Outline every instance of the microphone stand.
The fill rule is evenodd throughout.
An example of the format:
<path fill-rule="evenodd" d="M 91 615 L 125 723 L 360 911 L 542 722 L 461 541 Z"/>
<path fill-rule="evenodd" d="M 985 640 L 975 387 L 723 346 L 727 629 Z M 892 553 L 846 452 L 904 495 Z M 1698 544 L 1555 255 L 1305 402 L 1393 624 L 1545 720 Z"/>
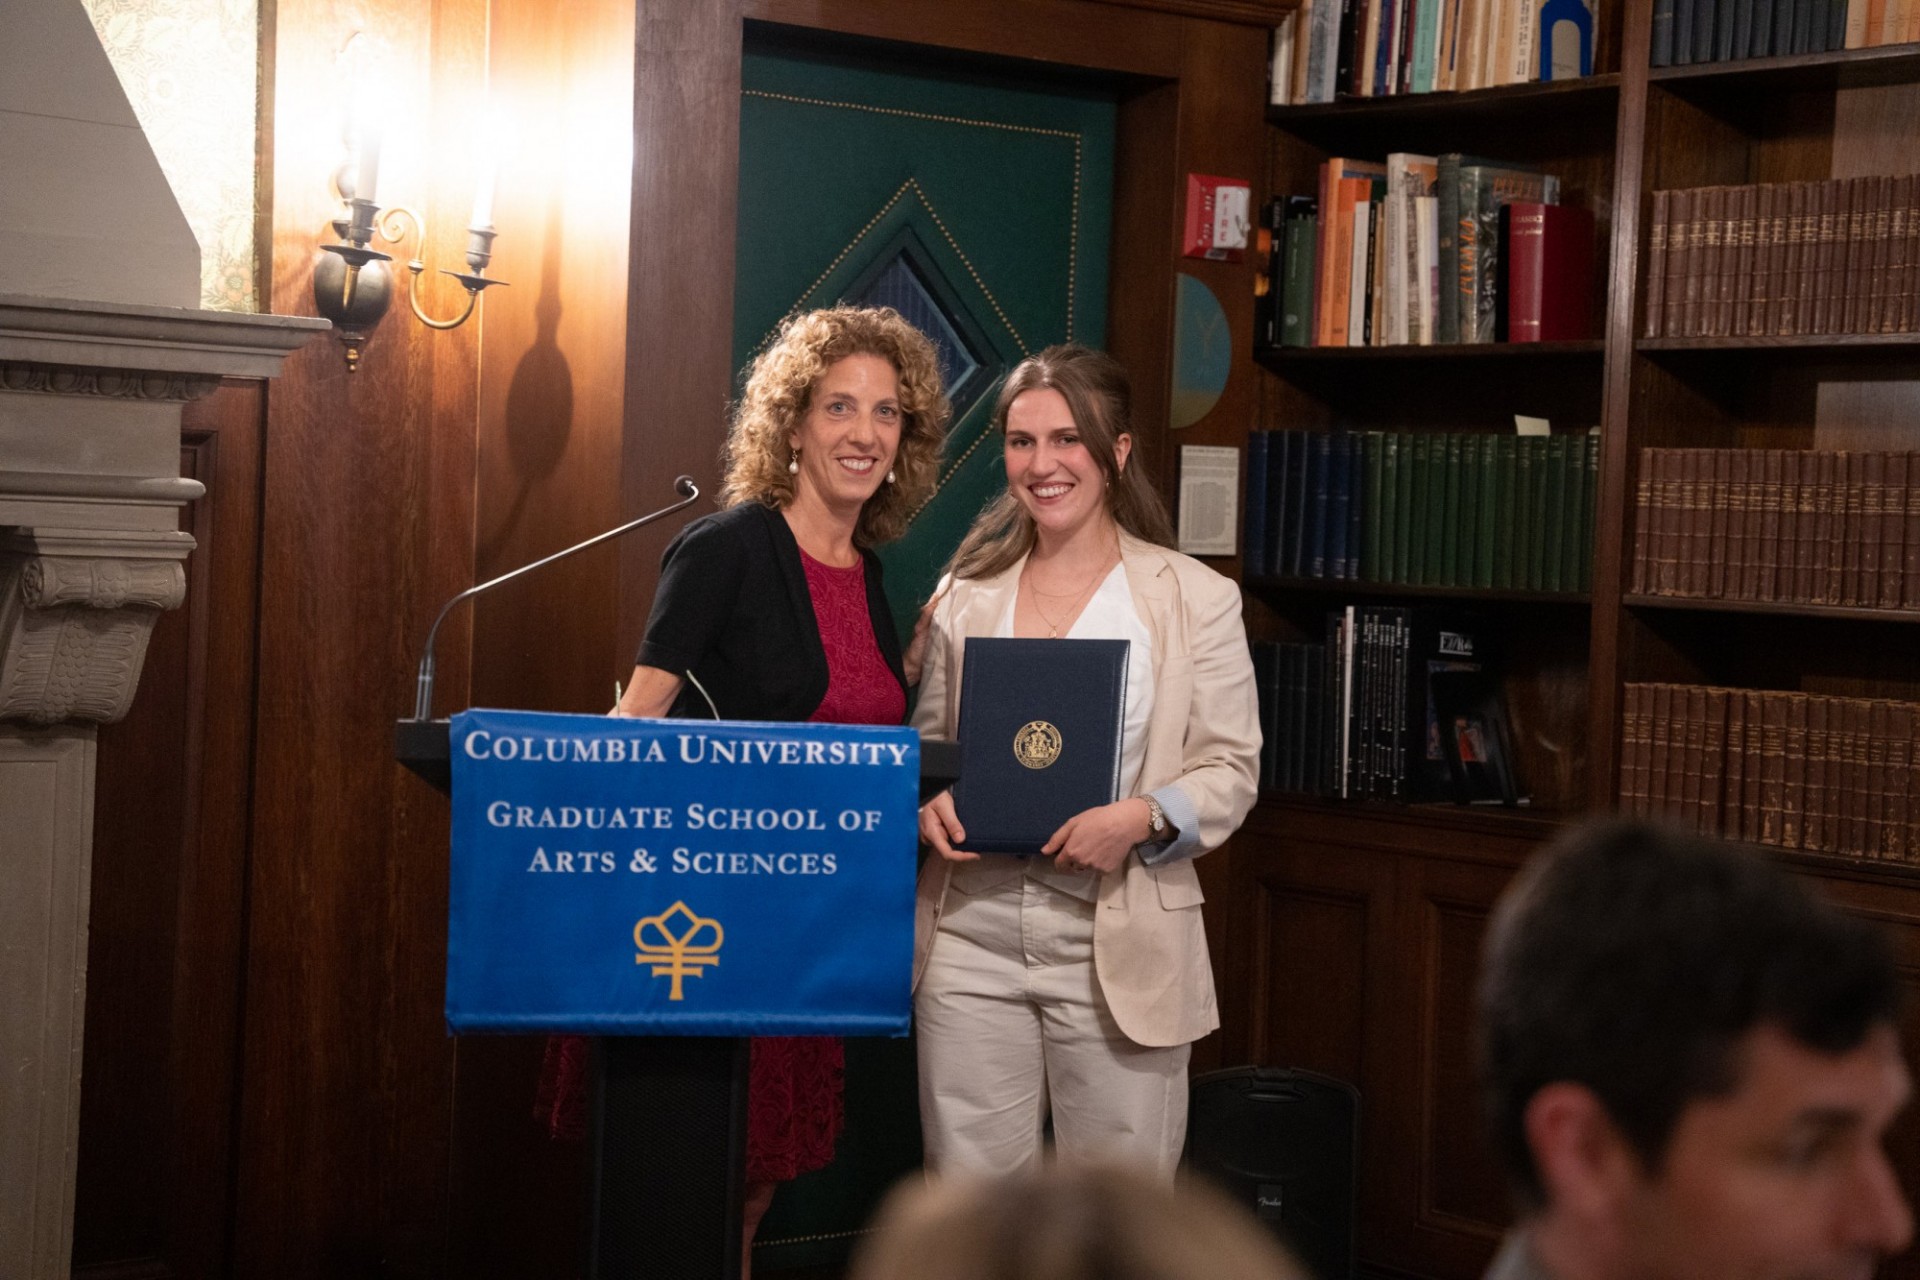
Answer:
<path fill-rule="evenodd" d="M 699 488 L 689 476 L 681 475 L 673 483 L 682 500 L 458 593 L 443 606 L 430 628 L 418 669 L 413 716 L 396 721 L 396 759 L 416 774 L 444 790 L 448 784 L 447 721 L 431 719 L 435 669 L 435 644 L 440 626 L 456 605 L 515 579 L 604 542 L 614 539 L 684 509 L 699 497 Z"/>

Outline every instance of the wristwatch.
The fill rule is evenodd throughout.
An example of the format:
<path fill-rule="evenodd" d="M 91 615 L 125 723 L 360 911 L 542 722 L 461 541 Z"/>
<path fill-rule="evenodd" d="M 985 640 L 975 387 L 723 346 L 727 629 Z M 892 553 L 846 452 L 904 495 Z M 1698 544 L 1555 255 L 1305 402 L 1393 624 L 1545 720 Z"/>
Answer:
<path fill-rule="evenodd" d="M 1154 797 L 1142 797 L 1147 805 L 1149 825 L 1149 841 L 1158 841 L 1167 835 L 1168 825 L 1163 808 Z"/>

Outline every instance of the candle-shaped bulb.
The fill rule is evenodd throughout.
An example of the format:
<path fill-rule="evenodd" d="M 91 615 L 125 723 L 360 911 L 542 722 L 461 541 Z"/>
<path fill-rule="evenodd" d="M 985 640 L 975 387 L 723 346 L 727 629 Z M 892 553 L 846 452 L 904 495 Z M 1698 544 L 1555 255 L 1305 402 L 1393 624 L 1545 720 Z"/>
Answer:
<path fill-rule="evenodd" d="M 381 138 L 378 129 L 371 124 L 363 121 L 357 137 L 357 170 L 354 181 L 354 193 L 357 198 L 371 202 L 377 202 L 377 182 L 380 159 Z"/>
<path fill-rule="evenodd" d="M 486 228 L 491 226 L 496 174 L 496 165 L 490 153 L 479 157 L 476 191 L 469 226 L 476 228 Z"/>

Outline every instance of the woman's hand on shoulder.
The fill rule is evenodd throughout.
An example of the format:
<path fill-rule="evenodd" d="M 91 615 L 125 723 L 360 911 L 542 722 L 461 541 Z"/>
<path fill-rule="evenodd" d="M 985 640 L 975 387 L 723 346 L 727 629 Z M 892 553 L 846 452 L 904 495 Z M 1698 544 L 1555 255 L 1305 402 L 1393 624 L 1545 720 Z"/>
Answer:
<path fill-rule="evenodd" d="M 1148 836 L 1148 812 L 1144 799 L 1130 797 L 1114 803 L 1085 810 L 1071 818 L 1057 830 L 1042 849 L 1042 854 L 1054 856 L 1057 867 L 1067 871 L 1092 870 L 1105 874 L 1117 870 L 1133 847 Z"/>
<path fill-rule="evenodd" d="M 953 849 L 953 841 L 964 840 L 965 832 L 957 817 L 950 791 L 943 791 L 921 807 L 919 818 L 921 839 L 949 862 L 962 862 L 978 860 L 979 854 Z"/>

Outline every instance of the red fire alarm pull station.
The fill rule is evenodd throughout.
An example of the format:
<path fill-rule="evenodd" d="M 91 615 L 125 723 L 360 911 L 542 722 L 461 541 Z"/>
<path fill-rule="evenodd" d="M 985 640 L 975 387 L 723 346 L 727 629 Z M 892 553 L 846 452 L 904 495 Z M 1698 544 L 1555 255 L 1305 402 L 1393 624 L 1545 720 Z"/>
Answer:
<path fill-rule="evenodd" d="M 1189 174 L 1188 182 L 1183 255 L 1190 257 L 1236 262 L 1241 260 L 1247 247 L 1250 230 L 1250 185 L 1245 181 L 1209 175 Z"/>

